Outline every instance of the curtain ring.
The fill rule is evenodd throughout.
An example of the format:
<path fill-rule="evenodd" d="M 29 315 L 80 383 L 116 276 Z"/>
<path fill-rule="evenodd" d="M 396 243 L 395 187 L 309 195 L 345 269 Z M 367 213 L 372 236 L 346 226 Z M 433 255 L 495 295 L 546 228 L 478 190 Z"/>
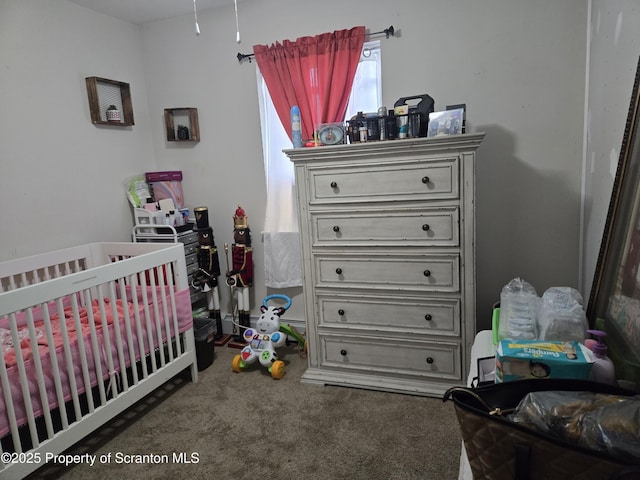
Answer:
<path fill-rule="evenodd" d="M 362 56 L 365 58 L 369 58 L 371 55 L 371 50 L 368 48 L 364 48 L 362 52 Z"/>

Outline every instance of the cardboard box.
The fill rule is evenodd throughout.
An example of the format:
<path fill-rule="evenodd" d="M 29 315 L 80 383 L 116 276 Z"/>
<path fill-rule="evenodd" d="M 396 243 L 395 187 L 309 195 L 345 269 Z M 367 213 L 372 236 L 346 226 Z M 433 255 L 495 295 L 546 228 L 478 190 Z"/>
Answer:
<path fill-rule="evenodd" d="M 501 340 L 498 344 L 496 352 L 496 383 L 533 378 L 564 378 L 589 379 L 591 368 L 594 361 L 593 355 L 583 344 L 573 341 L 569 342 L 555 341 L 529 341 Z"/>
<path fill-rule="evenodd" d="M 161 172 L 146 172 L 145 177 L 146 181 L 149 185 L 153 193 L 153 197 L 156 202 L 167 199 L 171 199 L 176 210 L 184 207 L 184 199 L 181 181 L 182 179 L 182 171 L 163 171 Z"/>

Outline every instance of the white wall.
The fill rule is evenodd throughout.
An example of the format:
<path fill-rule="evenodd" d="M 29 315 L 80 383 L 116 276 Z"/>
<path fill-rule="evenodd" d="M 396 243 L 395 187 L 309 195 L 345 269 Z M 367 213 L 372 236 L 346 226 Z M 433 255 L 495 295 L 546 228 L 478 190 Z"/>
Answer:
<path fill-rule="evenodd" d="M 141 35 L 139 27 L 92 11 L 63 0 L 0 0 L 0 94 L 2 109 L 0 119 L 0 261 L 93 241 L 129 241 L 132 222 L 122 184 L 124 178 L 154 167 L 147 107 L 146 89 L 141 54 Z M 85 77 L 96 76 L 130 83 L 136 125 L 132 127 L 96 127 L 90 121 Z"/>
<path fill-rule="evenodd" d="M 154 152 L 160 169 L 183 169 L 187 201 L 208 206 L 219 249 L 226 242 L 232 243 L 232 213 L 239 202 L 248 212 L 255 252 L 256 272 L 255 302 L 259 303 L 267 292 L 263 285 L 261 231 L 263 223 L 265 194 L 256 92 L 255 64 L 238 64 L 236 53 L 251 53 L 253 46 L 362 24 L 376 32 L 392 25 L 401 32 L 396 38 L 382 39 L 383 77 L 383 103 L 389 107 L 401 96 L 428 93 L 435 99 L 438 110 L 455 103 L 467 103 L 469 131 L 486 131 L 487 137 L 477 156 L 478 322 L 488 327 L 491 305 L 499 299 L 500 288 L 514 276 L 523 276 L 541 291 L 552 285 L 578 286 L 580 201 L 587 4 L 584 0 L 563 1 L 487 0 L 482 2 L 455 0 L 449 2 L 413 0 L 359 2 L 334 0 L 313 3 L 290 0 L 238 1 L 242 44 L 236 44 L 234 6 L 198 13 L 201 36 L 195 37 L 192 16 L 143 25 L 144 64 L 147 77 Z M 161 118 L 164 107 L 196 106 L 199 111 L 202 140 L 197 146 L 168 146 L 162 137 Z M 294 306 L 287 315 L 301 315 L 302 301 L 293 288 Z"/>
<path fill-rule="evenodd" d="M 500 288 L 511 278 L 522 275 L 541 291 L 552 285 L 578 286 L 583 115 L 587 16 L 587 1 L 468 0 L 326 1 L 319 2 L 239 0 L 242 45 L 236 45 L 233 6 L 197 13 L 202 34 L 195 37 L 192 15 L 138 26 L 89 11 L 63 0 L 0 0 L 0 68 L 3 115 L 0 119 L 0 200 L 2 204 L 0 260 L 90 241 L 127 240 L 132 219 L 120 184 L 124 177 L 152 169 L 178 169 L 184 172 L 185 199 L 190 206 L 207 205 L 219 250 L 225 242 L 232 243 L 232 212 L 239 202 L 246 208 L 253 235 L 256 268 L 255 305 L 268 293 L 263 285 L 261 232 L 264 212 L 265 186 L 262 164 L 254 64 L 236 62 L 237 52 L 250 53 L 252 46 L 364 24 L 374 32 L 393 24 L 400 34 L 382 41 L 383 69 L 383 103 L 390 107 L 399 96 L 430 93 L 439 109 L 453 103 L 467 103 L 469 131 L 486 131 L 487 137 L 478 154 L 477 179 L 478 316 L 479 327 L 488 327 L 491 304 L 499 298 Z M 84 78 L 95 75 L 131 83 L 136 126 L 123 129 L 97 128 L 90 123 Z M 197 145 L 169 144 L 165 142 L 162 115 L 164 107 L 198 107 L 202 140 Z M 294 306 L 287 315 L 301 317 L 302 299 L 293 288 Z"/>
<path fill-rule="evenodd" d="M 587 145 L 585 160 L 585 219 L 583 232 L 584 244 L 584 274 L 585 296 L 589 294 L 595 270 L 614 178 L 621 148 L 624 129 L 631 98 L 632 89 L 640 52 L 640 38 L 637 33 L 640 22 L 640 7 L 636 0 L 593 0 L 590 26 L 591 54 L 589 73 L 589 103 L 586 141 Z"/>

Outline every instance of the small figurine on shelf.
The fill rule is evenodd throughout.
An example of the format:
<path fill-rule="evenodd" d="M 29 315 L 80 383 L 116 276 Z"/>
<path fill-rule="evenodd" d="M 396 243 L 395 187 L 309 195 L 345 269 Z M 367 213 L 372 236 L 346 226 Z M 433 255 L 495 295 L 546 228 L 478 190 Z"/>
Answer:
<path fill-rule="evenodd" d="M 116 123 L 120 123 L 121 119 L 120 112 L 117 107 L 118 106 L 111 104 L 106 111 L 107 122 L 111 122 Z"/>
<path fill-rule="evenodd" d="M 232 254 L 232 270 L 227 272 L 227 283 L 234 287 L 238 314 L 238 322 L 241 330 L 250 327 L 250 288 L 253 284 L 253 263 L 250 230 L 248 226 L 247 216 L 243 208 L 239 204 L 233 217 L 234 221 L 234 243 L 231 250 Z M 234 340 L 237 342 L 243 342 L 243 331 L 237 331 Z"/>
<path fill-rule="evenodd" d="M 189 140 L 189 128 L 186 126 L 182 125 L 178 125 L 177 128 L 177 136 L 179 140 Z"/>

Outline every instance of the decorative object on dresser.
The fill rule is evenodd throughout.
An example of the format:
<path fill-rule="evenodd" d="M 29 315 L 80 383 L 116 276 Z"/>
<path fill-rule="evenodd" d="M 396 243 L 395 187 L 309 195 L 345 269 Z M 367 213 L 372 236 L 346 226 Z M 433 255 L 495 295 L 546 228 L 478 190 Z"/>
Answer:
<path fill-rule="evenodd" d="M 343 123 L 337 122 L 331 123 L 320 124 L 316 126 L 315 135 L 318 145 L 337 145 L 345 143 L 345 127 Z"/>
<path fill-rule="evenodd" d="M 302 379 L 306 382 L 350 386 L 422 395 L 441 396 L 449 387 L 463 383 L 467 376 L 471 347 L 475 333 L 475 156 L 485 133 L 436 138 L 427 138 L 284 150 L 294 164 L 303 257 L 305 306 L 309 366 Z"/>
<path fill-rule="evenodd" d="M 464 120 L 464 108 L 454 109 L 429 113 L 429 119 L 427 136 L 432 137 L 448 135 L 457 135 L 463 133 L 462 131 Z"/>

